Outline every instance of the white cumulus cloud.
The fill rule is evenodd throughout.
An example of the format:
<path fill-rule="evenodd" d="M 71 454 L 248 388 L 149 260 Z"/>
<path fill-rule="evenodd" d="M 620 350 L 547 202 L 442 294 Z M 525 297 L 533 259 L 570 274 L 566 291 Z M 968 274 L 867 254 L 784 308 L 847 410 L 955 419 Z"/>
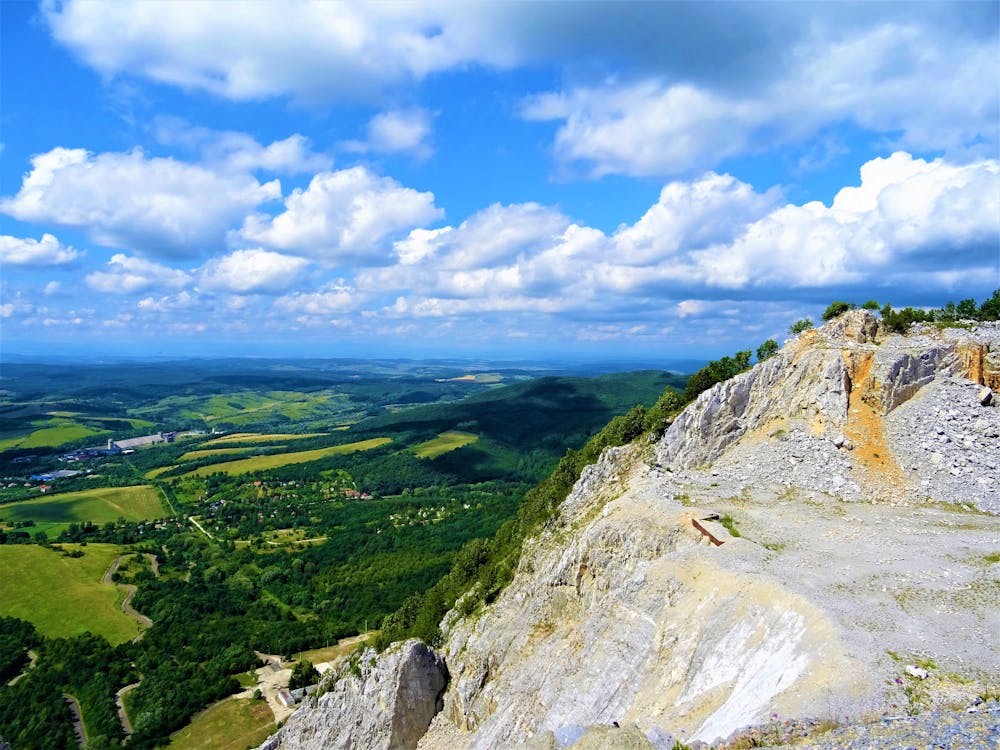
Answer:
<path fill-rule="evenodd" d="M 306 189 L 296 189 L 285 201 L 285 211 L 274 217 L 258 214 L 247 219 L 241 232 L 243 237 L 266 246 L 284 250 L 333 263 L 344 258 L 360 258 L 377 262 L 386 255 L 385 241 L 417 227 L 439 219 L 444 213 L 434 205 L 434 194 L 408 188 L 389 177 L 380 177 L 361 166 L 343 170 L 316 174 Z"/>
<path fill-rule="evenodd" d="M 48 233 L 44 233 L 39 241 L 32 238 L 20 238 L 8 235 L 0 235 L 0 259 L 3 263 L 15 266 L 39 267 L 63 265 L 70 263 L 77 259 L 81 253 L 71 247 L 62 245 L 56 237 Z"/>
<path fill-rule="evenodd" d="M 903 148 L 963 151 L 997 139 L 1000 98 L 995 64 L 999 51 L 996 36 L 961 40 L 931 26 L 887 22 L 848 33 L 827 30 L 807 35 L 784 52 L 786 61 L 778 78 L 762 77 L 755 83 L 733 88 L 681 80 L 671 75 L 656 75 L 625 82 L 615 80 L 534 95 L 525 100 L 521 115 L 528 120 L 559 121 L 553 152 L 561 162 L 582 165 L 591 176 L 622 174 L 637 176 L 682 173 L 717 165 L 730 157 L 803 142 L 829 124 L 848 121 L 874 132 L 892 134 Z"/>
<path fill-rule="evenodd" d="M 238 250 L 222 257 L 211 260 L 200 270 L 199 285 L 207 289 L 220 289 L 240 294 L 259 293 L 278 293 L 284 291 L 297 281 L 310 262 L 304 259 L 264 250 L 259 248 Z"/>
<path fill-rule="evenodd" d="M 258 169 L 276 173 L 299 174 L 329 169 L 333 162 L 329 156 L 314 152 L 308 138 L 297 133 L 265 146 L 247 133 L 235 131 L 221 131 L 193 125 L 180 118 L 161 116 L 154 121 L 154 134 L 158 142 L 167 145 L 181 146 L 199 153 L 205 162 L 214 168 L 240 172 L 250 172 Z"/>
<path fill-rule="evenodd" d="M 92 272 L 86 276 L 86 284 L 96 291 L 109 294 L 130 294 L 155 289 L 179 289 L 191 283 L 191 277 L 187 272 L 172 268 L 141 258 L 117 254 L 108 261 L 107 270 Z"/>
<path fill-rule="evenodd" d="M 224 245 L 226 229 L 262 203 L 281 197 L 278 180 L 262 184 L 248 174 L 215 171 L 200 165 L 164 158 L 149 158 L 140 148 L 126 153 L 91 154 L 87 150 L 58 148 L 32 158 L 32 167 L 15 196 L 0 200 L 0 211 L 24 221 L 49 223 L 80 229 L 98 244 L 149 254 L 190 257 Z"/>

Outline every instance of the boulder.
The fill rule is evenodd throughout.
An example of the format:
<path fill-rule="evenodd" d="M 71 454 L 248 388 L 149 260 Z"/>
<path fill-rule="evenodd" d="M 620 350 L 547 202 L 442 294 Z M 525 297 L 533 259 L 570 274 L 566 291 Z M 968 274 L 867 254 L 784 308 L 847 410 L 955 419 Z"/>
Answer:
<path fill-rule="evenodd" d="M 372 649 L 365 650 L 358 661 L 343 666 L 331 679 L 320 687 L 327 690 L 314 705 L 306 705 L 295 712 L 284 727 L 260 746 L 259 750 L 413 750 L 441 706 L 441 698 L 448 680 L 448 673 L 443 659 L 419 640 L 409 640 L 394 645 L 380 656 Z"/>

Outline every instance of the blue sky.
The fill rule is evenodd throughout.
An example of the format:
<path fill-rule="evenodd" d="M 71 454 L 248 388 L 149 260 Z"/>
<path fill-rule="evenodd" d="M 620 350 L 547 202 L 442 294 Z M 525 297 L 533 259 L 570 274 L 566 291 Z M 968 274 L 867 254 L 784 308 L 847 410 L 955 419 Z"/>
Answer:
<path fill-rule="evenodd" d="M 97 0 L 89 2 L 2 2 L 0 120 L 0 345 L 9 353 L 353 355 L 540 357 L 710 357 L 783 335 L 791 321 L 819 314 L 832 299 L 930 305 L 971 297 L 981 300 L 1000 286 L 1000 3 L 383 3 Z"/>

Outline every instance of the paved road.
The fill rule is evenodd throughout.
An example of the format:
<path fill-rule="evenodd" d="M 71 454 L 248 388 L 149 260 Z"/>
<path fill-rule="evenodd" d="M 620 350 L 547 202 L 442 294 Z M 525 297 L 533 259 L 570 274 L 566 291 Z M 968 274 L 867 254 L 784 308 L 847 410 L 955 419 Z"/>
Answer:
<path fill-rule="evenodd" d="M 79 703 L 75 697 L 65 692 L 63 696 L 71 712 L 74 730 L 79 747 L 83 748 L 86 744 L 86 733 L 81 710 Z"/>
<path fill-rule="evenodd" d="M 133 730 L 131 723 L 124 705 L 124 696 L 129 692 L 137 687 L 140 683 L 136 682 L 126 686 L 117 691 L 116 696 L 116 702 L 118 713 L 123 730 L 127 736 L 132 734 Z"/>

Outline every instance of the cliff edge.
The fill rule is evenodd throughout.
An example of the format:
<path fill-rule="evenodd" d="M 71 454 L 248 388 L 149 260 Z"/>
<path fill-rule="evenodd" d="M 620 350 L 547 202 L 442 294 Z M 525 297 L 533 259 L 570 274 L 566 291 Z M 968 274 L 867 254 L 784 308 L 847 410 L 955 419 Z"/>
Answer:
<path fill-rule="evenodd" d="M 451 677 L 439 711 L 417 745 L 424 750 L 515 747 L 673 747 L 673 741 L 717 743 L 747 727 L 778 721 L 828 720 L 841 722 L 961 704 L 1000 690 L 1000 522 L 1000 414 L 994 394 L 1000 384 L 1000 329 L 994 324 L 940 330 L 927 326 L 908 336 L 884 335 L 875 316 L 854 310 L 822 328 L 802 335 L 775 356 L 736 378 L 709 389 L 684 411 L 657 443 L 611 449 L 583 473 L 553 524 L 525 545 L 515 578 L 491 606 L 466 618 L 448 615 L 441 655 Z M 283 732 L 292 733 L 299 711 Z"/>

